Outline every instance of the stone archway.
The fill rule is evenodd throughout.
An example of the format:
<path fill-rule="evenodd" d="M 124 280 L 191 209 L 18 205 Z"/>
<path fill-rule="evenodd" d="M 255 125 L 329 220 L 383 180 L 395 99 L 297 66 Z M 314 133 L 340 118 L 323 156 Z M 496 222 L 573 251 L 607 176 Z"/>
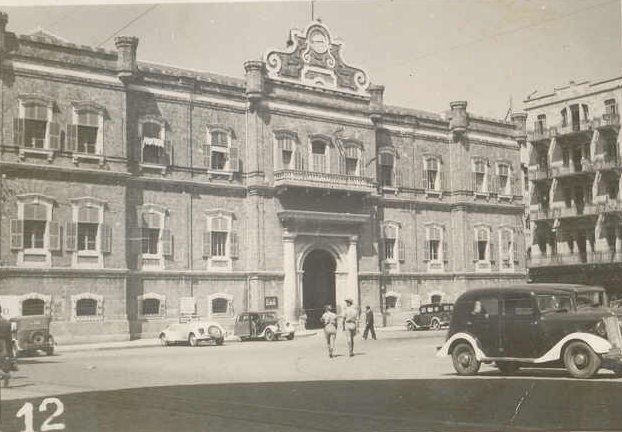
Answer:
<path fill-rule="evenodd" d="M 331 305 L 335 311 L 336 305 L 336 279 L 335 274 L 336 266 L 336 262 L 332 254 L 322 249 L 313 249 L 305 258 L 303 263 L 302 292 L 302 305 L 307 317 L 306 328 L 313 329 L 322 327 L 320 319 L 322 314 L 322 310 L 325 305 Z"/>

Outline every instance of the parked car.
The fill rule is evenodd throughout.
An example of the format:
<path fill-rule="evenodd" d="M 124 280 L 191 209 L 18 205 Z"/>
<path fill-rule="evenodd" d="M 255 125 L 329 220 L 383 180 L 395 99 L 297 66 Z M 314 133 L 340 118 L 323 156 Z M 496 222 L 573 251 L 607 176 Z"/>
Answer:
<path fill-rule="evenodd" d="M 577 310 L 573 294 L 560 285 L 546 284 L 526 284 L 517 286 L 481 289 L 469 291 L 460 296 L 456 302 L 446 342 L 438 351 L 439 356 L 451 356 L 456 372 L 461 375 L 473 375 L 477 373 L 482 363 L 494 363 L 505 374 L 513 373 L 521 367 L 565 367 L 572 376 L 578 378 L 589 378 L 599 370 L 603 361 L 610 362 L 613 369 L 619 370 L 622 353 L 622 337 L 619 320 L 610 310 L 597 308 L 590 311 Z"/>
<path fill-rule="evenodd" d="M 36 316 L 28 316 L 14 317 L 10 319 L 13 331 L 14 347 L 15 355 L 27 354 L 31 354 L 38 351 L 42 351 L 49 355 L 53 355 L 55 346 L 55 342 L 53 337 L 50 333 L 50 329 L 51 317 L 47 316 L 38 315 Z"/>
<path fill-rule="evenodd" d="M 419 308 L 412 318 L 406 321 L 406 326 L 408 330 L 428 329 L 437 330 L 441 329 L 441 327 L 449 325 L 453 308 L 453 304 L 449 303 L 442 303 L 438 304 L 425 304 L 419 307 Z"/>
<path fill-rule="evenodd" d="M 236 319 L 234 330 L 234 334 L 239 337 L 241 341 L 256 339 L 264 339 L 267 341 L 273 341 L 283 337 L 288 340 L 294 339 L 295 329 L 291 324 L 283 319 L 278 317 L 276 312 L 246 312 L 239 315 Z"/>
<path fill-rule="evenodd" d="M 191 346 L 196 347 L 202 342 L 212 342 L 218 345 L 222 345 L 225 339 L 226 333 L 225 329 L 219 324 L 213 321 L 208 321 L 192 320 L 187 322 L 174 323 L 165 328 L 159 335 L 159 340 L 163 346 L 168 346 L 173 344 L 186 343 Z"/>

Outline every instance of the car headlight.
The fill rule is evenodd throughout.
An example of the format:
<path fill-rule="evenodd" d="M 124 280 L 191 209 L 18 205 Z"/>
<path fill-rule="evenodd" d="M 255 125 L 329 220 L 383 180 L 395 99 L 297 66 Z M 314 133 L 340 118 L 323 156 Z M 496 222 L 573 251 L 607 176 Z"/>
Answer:
<path fill-rule="evenodd" d="M 594 329 L 595 333 L 603 338 L 607 339 L 607 333 L 605 324 L 601 319 L 594 327 Z"/>

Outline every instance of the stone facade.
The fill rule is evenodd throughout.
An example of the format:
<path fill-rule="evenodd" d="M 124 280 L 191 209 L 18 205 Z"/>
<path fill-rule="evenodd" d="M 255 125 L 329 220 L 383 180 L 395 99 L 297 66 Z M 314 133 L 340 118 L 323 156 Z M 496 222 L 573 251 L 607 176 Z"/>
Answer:
<path fill-rule="evenodd" d="M 552 281 L 597 284 L 607 287 L 614 296 L 622 296 L 620 285 L 622 278 L 622 233 L 620 225 L 620 213 L 622 209 L 620 202 L 620 149 L 621 143 L 619 105 L 622 95 L 622 77 L 591 82 L 573 82 L 546 93 L 537 93 L 526 99 L 525 104 L 533 129 L 529 135 L 529 174 L 530 186 L 529 207 L 533 233 L 530 249 L 530 278 L 535 281 Z"/>
<path fill-rule="evenodd" d="M 244 80 L 138 61 L 138 39 L 117 37 L 115 52 L 75 45 L 43 31 L 21 37 L 4 30 L 8 18 L 3 15 L 1 57 L 0 159 L 2 199 L 0 231 L 0 302 L 14 313 L 51 313 L 56 338 L 60 343 L 153 336 L 169 322 L 189 313 L 220 321 L 231 329 L 236 313 L 247 310 L 274 309 L 298 325 L 312 325 L 322 304 L 340 305 L 349 296 L 360 306 L 370 305 L 389 326 L 399 324 L 424 302 L 451 301 L 468 288 L 521 282 L 525 276 L 519 141 L 524 138 L 524 118 L 509 123 L 468 114 L 466 102 L 453 102 L 447 112 L 438 114 L 384 105 L 382 86 L 371 84 L 366 72 L 343 63 L 342 44 L 334 40 L 325 25 L 315 21 L 303 31 L 291 31 L 288 49 L 267 52 L 262 61 L 246 61 Z"/>

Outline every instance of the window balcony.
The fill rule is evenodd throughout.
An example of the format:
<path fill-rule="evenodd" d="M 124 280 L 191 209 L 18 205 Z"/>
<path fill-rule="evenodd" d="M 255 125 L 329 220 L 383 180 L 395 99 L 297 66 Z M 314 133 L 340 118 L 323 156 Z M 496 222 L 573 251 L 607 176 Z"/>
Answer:
<path fill-rule="evenodd" d="M 573 122 L 563 123 L 551 129 L 551 136 L 559 137 L 563 137 L 584 132 L 591 131 L 594 123 L 590 120 L 582 119 L 578 122 Z"/>
<path fill-rule="evenodd" d="M 585 216 L 594 215 L 598 214 L 598 206 L 590 203 L 591 204 L 573 205 L 570 207 L 554 208 L 549 211 L 550 218 L 561 218 L 580 217 Z"/>
<path fill-rule="evenodd" d="M 574 253 L 566 254 L 555 254 L 528 259 L 528 267 L 542 267 L 563 266 L 589 264 L 596 264 L 617 263 L 622 262 L 622 254 L 617 254 L 615 250 L 610 249 L 605 251 L 587 252 L 575 251 Z"/>
<path fill-rule="evenodd" d="M 274 172 L 274 183 L 276 187 L 295 187 L 339 190 L 353 192 L 371 193 L 375 192 L 375 187 L 372 179 L 360 176 L 307 171 L 301 170 L 283 169 Z"/>
<path fill-rule="evenodd" d="M 536 142 L 550 139 L 551 137 L 551 133 L 549 128 L 543 127 L 536 127 L 533 131 L 529 132 L 528 133 L 528 140 L 532 142 Z"/>
<path fill-rule="evenodd" d="M 547 179 L 551 177 L 551 172 L 548 166 L 542 166 L 538 164 L 535 165 L 531 165 L 528 167 L 530 180 L 538 181 Z"/>
<path fill-rule="evenodd" d="M 583 158 L 578 164 L 572 163 L 566 165 L 551 167 L 550 172 L 551 177 L 562 177 L 574 175 L 586 174 L 594 171 L 593 164 L 590 160 Z"/>
<path fill-rule="evenodd" d="M 593 121 L 593 127 L 598 129 L 609 128 L 620 128 L 620 115 L 616 113 L 606 113 L 599 117 L 595 118 Z"/>

